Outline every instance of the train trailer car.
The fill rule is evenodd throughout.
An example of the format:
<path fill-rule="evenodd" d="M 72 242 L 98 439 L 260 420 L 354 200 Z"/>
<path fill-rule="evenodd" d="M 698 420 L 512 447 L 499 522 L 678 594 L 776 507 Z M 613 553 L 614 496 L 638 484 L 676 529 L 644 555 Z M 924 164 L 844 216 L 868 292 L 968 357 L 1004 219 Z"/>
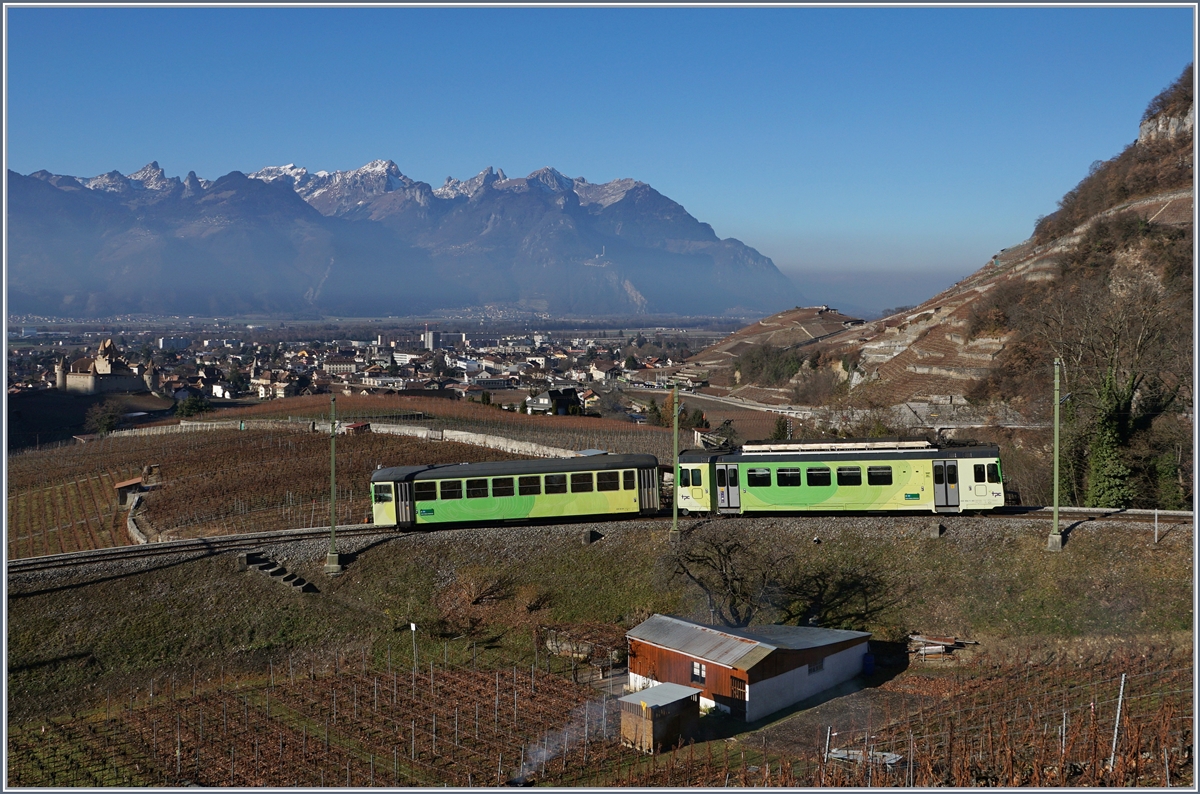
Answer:
<path fill-rule="evenodd" d="M 658 459 L 645 454 L 603 454 L 572 458 L 398 467 L 375 470 L 371 479 L 374 524 L 407 527 L 439 524 L 596 516 L 623 516 L 658 513 L 659 505 Z"/>
<path fill-rule="evenodd" d="M 998 446 L 990 445 L 936 445 L 924 439 L 831 439 L 753 442 L 732 450 L 690 450 L 680 454 L 675 495 L 677 508 L 684 513 L 714 513 L 731 514 L 804 511 L 920 511 L 939 513 L 973 512 L 1001 507 L 1005 502 Z"/>

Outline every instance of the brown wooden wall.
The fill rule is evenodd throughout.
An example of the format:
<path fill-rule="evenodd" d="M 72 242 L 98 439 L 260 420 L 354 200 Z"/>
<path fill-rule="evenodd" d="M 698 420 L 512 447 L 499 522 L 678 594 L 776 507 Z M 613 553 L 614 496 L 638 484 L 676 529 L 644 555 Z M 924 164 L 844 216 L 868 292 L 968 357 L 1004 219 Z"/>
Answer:
<path fill-rule="evenodd" d="M 673 651 L 668 650 L 630 638 L 629 671 L 658 681 L 689 686 L 704 690 L 701 697 L 715 702 L 722 698 L 728 699 L 731 693 L 730 674 L 744 679 L 746 674 L 706 662 L 706 682 L 702 684 L 691 681 L 692 662 L 701 660 Z"/>

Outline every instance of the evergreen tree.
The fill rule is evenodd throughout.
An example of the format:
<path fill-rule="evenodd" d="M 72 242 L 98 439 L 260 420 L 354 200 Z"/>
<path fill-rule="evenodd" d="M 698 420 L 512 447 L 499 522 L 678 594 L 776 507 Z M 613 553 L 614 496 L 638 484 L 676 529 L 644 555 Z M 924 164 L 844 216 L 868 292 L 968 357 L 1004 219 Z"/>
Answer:
<path fill-rule="evenodd" d="M 1162 509 L 1173 510 L 1185 510 L 1190 508 L 1185 499 L 1180 483 L 1179 468 L 1173 452 L 1169 451 L 1159 457 L 1155 462 L 1157 503 Z"/>
<path fill-rule="evenodd" d="M 655 401 L 651 400 L 650 404 L 647 410 L 647 422 L 652 425 L 658 425 L 662 424 L 662 416 L 659 407 Z"/>
<path fill-rule="evenodd" d="M 1129 481 L 1131 472 L 1121 458 L 1122 443 L 1120 413 L 1121 401 L 1115 391 L 1111 370 L 1103 387 L 1088 458 L 1085 507 L 1125 508 L 1133 501 L 1134 493 Z"/>

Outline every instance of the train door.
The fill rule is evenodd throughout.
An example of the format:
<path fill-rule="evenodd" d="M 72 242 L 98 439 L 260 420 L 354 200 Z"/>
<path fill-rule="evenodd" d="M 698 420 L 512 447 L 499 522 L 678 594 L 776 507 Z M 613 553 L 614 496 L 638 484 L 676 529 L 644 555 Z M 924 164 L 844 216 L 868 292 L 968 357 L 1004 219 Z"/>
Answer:
<path fill-rule="evenodd" d="M 401 526 L 411 526 L 414 521 L 414 511 L 413 486 L 411 482 L 396 483 L 397 491 L 396 510 L 397 524 Z"/>
<path fill-rule="evenodd" d="M 717 464 L 715 474 L 715 485 L 717 493 L 718 509 L 724 512 L 740 513 L 740 496 L 738 466 L 734 464 Z"/>
<path fill-rule="evenodd" d="M 958 510 L 960 503 L 958 479 L 958 468 L 956 460 L 934 460 L 933 465 L 933 481 L 935 500 L 935 511 L 949 512 Z"/>
<path fill-rule="evenodd" d="M 654 514 L 660 510 L 657 469 L 638 469 L 640 509 L 641 514 Z"/>
<path fill-rule="evenodd" d="M 372 514 L 372 520 L 375 524 L 388 526 L 393 525 L 403 525 L 411 523 L 412 506 L 411 499 L 411 485 L 407 483 L 376 482 L 372 484 L 373 497 Z"/>

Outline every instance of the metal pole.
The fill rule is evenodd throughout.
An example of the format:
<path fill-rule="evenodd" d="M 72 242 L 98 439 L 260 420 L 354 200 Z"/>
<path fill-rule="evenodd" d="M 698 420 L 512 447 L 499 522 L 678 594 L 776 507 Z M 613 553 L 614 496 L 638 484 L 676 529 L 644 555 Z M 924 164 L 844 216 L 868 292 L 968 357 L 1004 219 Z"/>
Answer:
<path fill-rule="evenodd" d="M 673 462 L 672 515 L 672 526 L 669 539 L 671 544 L 677 543 L 679 539 L 678 520 L 678 502 L 680 473 L 679 464 L 678 435 L 679 416 L 678 383 L 673 386 L 672 394 L 673 434 Z"/>
<path fill-rule="evenodd" d="M 330 437 L 331 460 L 330 477 L 331 498 L 330 503 L 330 546 L 324 570 L 327 575 L 339 575 L 343 569 L 340 558 L 336 548 L 336 395 L 331 394 Z"/>
<path fill-rule="evenodd" d="M 1053 494 L 1052 531 L 1048 546 L 1049 550 L 1059 551 L 1062 547 L 1062 540 L 1059 521 L 1059 449 L 1060 405 L 1060 377 L 1061 359 L 1055 357 L 1054 362 L 1053 430 Z"/>
<path fill-rule="evenodd" d="M 1109 762 L 1109 769 L 1112 770 L 1114 766 L 1119 732 L 1119 725 L 1121 716 L 1123 701 L 1123 696 L 1126 674 L 1123 673 L 1121 677 L 1118 702 L 1111 750 Z"/>
<path fill-rule="evenodd" d="M 1053 445 L 1054 449 L 1053 470 L 1053 534 L 1060 535 L 1059 514 L 1059 472 L 1060 418 L 1060 359 L 1056 358 L 1054 362 L 1054 428 Z"/>

